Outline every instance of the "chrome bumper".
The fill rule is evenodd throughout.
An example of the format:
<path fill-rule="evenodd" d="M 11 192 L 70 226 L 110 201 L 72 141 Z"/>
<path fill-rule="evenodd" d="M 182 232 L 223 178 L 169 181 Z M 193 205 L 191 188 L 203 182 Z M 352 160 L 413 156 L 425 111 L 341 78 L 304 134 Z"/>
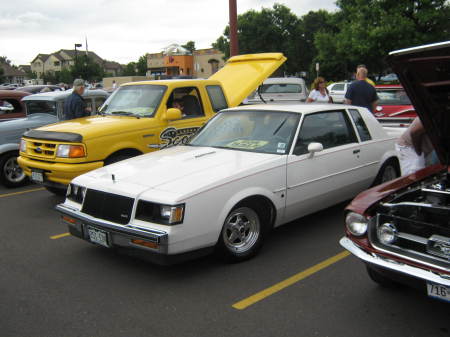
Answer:
<path fill-rule="evenodd" d="M 408 275 L 415 278 L 447 286 L 450 286 L 450 275 L 444 274 L 439 274 L 419 268 L 389 259 L 373 254 L 368 253 L 356 245 L 349 239 L 345 236 L 338 242 L 351 253 L 365 262 L 374 265 L 390 270 Z"/>
<path fill-rule="evenodd" d="M 58 204 L 55 209 L 62 214 L 67 216 L 75 220 L 73 223 L 63 220 L 63 222 L 69 226 L 69 230 L 71 234 L 89 242 L 89 236 L 86 229 L 86 226 L 90 226 L 104 231 L 108 233 L 111 247 L 118 247 L 146 251 L 150 253 L 163 254 L 168 254 L 168 233 L 161 231 L 154 230 L 128 225 L 120 225 L 110 222 L 98 219 L 82 213 L 79 211 L 68 207 L 63 204 Z M 156 244 L 158 248 L 151 248 L 138 245 L 132 242 L 133 239 L 140 240 L 144 240 Z"/>

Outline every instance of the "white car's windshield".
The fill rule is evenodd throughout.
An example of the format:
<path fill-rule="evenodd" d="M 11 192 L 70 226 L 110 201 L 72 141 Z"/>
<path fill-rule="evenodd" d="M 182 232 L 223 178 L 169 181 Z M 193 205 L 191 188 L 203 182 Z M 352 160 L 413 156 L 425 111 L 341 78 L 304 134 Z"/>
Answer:
<path fill-rule="evenodd" d="M 104 104 L 101 109 L 102 114 L 135 116 L 140 117 L 151 117 L 157 109 L 161 101 L 161 98 L 168 87 L 161 85 L 127 85 L 119 88 Z"/>
<path fill-rule="evenodd" d="M 190 141 L 189 145 L 194 146 L 207 146 L 254 152 L 278 154 L 287 154 L 291 143 L 298 125 L 300 114 L 286 112 L 258 110 L 253 111 L 247 110 L 242 111 L 228 111 L 220 113 L 213 119 Z"/>

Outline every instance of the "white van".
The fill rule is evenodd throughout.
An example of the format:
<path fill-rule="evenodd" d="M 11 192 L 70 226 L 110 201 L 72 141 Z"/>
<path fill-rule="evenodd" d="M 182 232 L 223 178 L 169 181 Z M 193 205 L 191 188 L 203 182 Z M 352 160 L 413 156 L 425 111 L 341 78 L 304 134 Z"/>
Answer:
<path fill-rule="evenodd" d="M 309 94 L 304 79 L 295 77 L 275 77 L 266 79 L 261 86 L 244 100 L 243 104 L 253 104 L 262 102 L 260 94 L 265 102 L 305 102 Z"/>

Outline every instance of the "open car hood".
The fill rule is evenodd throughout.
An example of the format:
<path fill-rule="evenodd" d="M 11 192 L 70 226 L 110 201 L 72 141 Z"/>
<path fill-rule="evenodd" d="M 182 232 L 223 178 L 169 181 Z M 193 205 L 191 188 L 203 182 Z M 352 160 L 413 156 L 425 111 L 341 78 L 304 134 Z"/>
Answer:
<path fill-rule="evenodd" d="M 208 78 L 220 81 L 224 90 L 230 107 L 234 107 L 238 105 L 268 77 L 284 63 L 287 59 L 280 53 L 263 53 L 257 54 L 240 55 L 231 57 L 223 68 Z"/>
<path fill-rule="evenodd" d="M 450 41 L 443 42 L 395 51 L 389 54 L 388 62 L 398 76 L 400 81 L 411 100 L 432 142 L 442 164 L 449 165 L 450 161 Z"/>

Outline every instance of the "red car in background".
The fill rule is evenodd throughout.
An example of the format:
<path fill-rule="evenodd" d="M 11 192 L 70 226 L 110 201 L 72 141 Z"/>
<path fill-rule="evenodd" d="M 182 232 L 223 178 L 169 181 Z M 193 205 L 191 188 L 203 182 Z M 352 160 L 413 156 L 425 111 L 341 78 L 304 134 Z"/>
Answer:
<path fill-rule="evenodd" d="M 379 98 L 378 105 L 374 114 L 377 119 L 382 123 L 391 126 L 408 126 L 417 115 L 413 105 L 412 104 L 404 89 L 401 85 L 376 85 L 377 94 Z"/>
<path fill-rule="evenodd" d="M 13 119 L 25 117 L 26 113 L 25 110 L 25 106 L 21 99 L 26 96 L 30 95 L 30 93 L 26 92 L 11 90 L 0 90 L 0 122 Z"/>

